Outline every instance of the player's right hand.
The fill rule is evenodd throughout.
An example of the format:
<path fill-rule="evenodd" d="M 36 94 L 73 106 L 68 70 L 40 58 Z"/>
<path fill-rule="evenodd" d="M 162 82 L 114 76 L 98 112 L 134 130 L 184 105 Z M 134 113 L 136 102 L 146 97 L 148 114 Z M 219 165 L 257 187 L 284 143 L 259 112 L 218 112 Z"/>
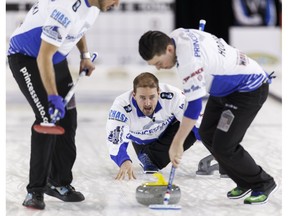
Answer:
<path fill-rule="evenodd" d="M 182 156 L 184 151 L 183 146 L 182 142 L 181 144 L 177 143 L 177 141 L 173 140 L 173 141 L 170 147 L 169 151 L 169 155 L 172 165 L 176 168 L 178 168 L 181 162 Z"/>
<path fill-rule="evenodd" d="M 127 175 L 129 180 L 133 179 L 137 179 L 136 178 L 134 174 L 132 166 L 132 162 L 129 160 L 125 160 L 127 161 L 123 162 L 117 175 L 115 178 L 117 180 L 124 180 L 126 175 Z"/>
<path fill-rule="evenodd" d="M 90 76 L 95 69 L 95 65 L 92 63 L 91 59 L 82 59 L 80 63 L 80 68 L 79 70 L 81 73 L 84 69 L 86 72 L 86 76 Z"/>
<path fill-rule="evenodd" d="M 51 120 L 53 120 L 55 122 L 63 118 L 64 118 L 65 114 L 65 106 L 64 101 L 62 97 L 58 95 L 48 95 L 48 103 L 49 109 L 48 107 L 48 112 L 50 115 Z M 54 111 L 57 110 L 56 112 Z"/>

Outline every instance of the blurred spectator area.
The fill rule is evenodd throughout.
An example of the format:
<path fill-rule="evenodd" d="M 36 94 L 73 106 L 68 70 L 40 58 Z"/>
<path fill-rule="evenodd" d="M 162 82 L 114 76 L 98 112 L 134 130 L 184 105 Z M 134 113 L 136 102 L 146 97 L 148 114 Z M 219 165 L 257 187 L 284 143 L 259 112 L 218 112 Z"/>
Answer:
<path fill-rule="evenodd" d="M 108 68 L 112 67 L 116 75 L 124 67 L 129 67 L 129 65 L 137 65 L 143 67 L 147 65 L 141 58 L 138 53 L 138 41 L 142 34 L 149 30 L 158 30 L 169 33 L 174 29 L 179 27 L 188 28 L 198 28 L 200 18 L 207 21 L 205 30 L 225 40 L 259 62 L 268 72 L 275 70 L 277 77 L 275 81 L 280 83 L 273 86 L 278 86 L 278 92 L 281 92 L 282 57 L 281 53 L 282 47 L 282 32 L 279 26 L 281 23 L 281 0 L 122 0 L 119 7 L 109 12 L 101 13 L 92 28 L 86 34 L 90 52 L 97 51 L 99 54 L 97 64 L 102 65 Z M 27 12 L 37 0 L 6 0 L 6 46 L 8 46 L 10 36 L 15 29 L 23 20 Z M 237 19 L 235 12 L 237 8 L 242 16 L 246 16 L 246 20 L 249 20 L 249 16 L 258 16 L 258 20 L 266 20 L 267 24 L 264 22 L 252 25 L 239 22 L 239 15 Z M 68 57 L 72 69 L 78 70 L 79 66 L 79 51 L 75 48 Z M 239 3 L 243 3 L 242 7 L 236 7 Z M 129 69 L 124 68 L 124 72 L 127 71 L 127 77 Z M 265 6 L 269 6 L 270 9 L 265 10 Z M 268 26 L 268 22 L 269 18 L 271 22 Z M 259 16 L 264 18 L 259 19 Z"/>

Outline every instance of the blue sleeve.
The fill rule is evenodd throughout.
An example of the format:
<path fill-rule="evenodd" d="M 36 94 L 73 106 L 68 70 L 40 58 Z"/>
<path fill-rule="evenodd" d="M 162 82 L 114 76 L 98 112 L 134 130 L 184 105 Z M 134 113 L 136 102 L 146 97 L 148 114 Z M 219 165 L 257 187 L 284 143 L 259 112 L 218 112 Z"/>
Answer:
<path fill-rule="evenodd" d="M 184 113 L 184 116 L 191 119 L 198 119 L 199 116 L 202 109 L 202 98 L 199 98 L 199 99 L 192 101 L 188 102 L 188 105 Z"/>
<path fill-rule="evenodd" d="M 195 125 L 192 130 L 197 140 L 201 141 L 201 138 L 199 132 L 199 130 Z"/>
<path fill-rule="evenodd" d="M 120 167 L 124 161 L 128 160 L 132 161 L 131 160 L 128 154 L 127 153 L 127 149 L 128 143 L 123 143 L 119 149 L 119 151 L 117 155 L 110 155 L 111 159 Z"/>

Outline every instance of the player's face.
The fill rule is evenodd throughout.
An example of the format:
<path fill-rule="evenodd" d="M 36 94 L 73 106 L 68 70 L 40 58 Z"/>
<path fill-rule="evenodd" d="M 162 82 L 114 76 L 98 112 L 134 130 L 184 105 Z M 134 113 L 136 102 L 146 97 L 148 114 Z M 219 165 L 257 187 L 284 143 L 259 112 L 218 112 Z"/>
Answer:
<path fill-rule="evenodd" d="M 120 0 L 98 0 L 99 5 L 99 9 L 104 12 L 109 10 L 113 8 L 114 7 L 119 5 Z"/>
<path fill-rule="evenodd" d="M 168 45 L 166 51 L 166 53 L 161 55 L 155 55 L 152 59 L 147 61 L 149 65 L 154 65 L 158 70 L 161 69 L 169 69 L 173 67 L 176 63 L 176 56 L 174 47 L 172 45 Z"/>
<path fill-rule="evenodd" d="M 146 116 L 150 116 L 153 114 L 157 104 L 158 103 L 159 93 L 157 90 L 157 88 L 142 87 L 138 87 L 136 90 L 136 94 L 135 91 L 133 94 L 134 98 L 136 101 L 139 108 L 143 113 Z"/>

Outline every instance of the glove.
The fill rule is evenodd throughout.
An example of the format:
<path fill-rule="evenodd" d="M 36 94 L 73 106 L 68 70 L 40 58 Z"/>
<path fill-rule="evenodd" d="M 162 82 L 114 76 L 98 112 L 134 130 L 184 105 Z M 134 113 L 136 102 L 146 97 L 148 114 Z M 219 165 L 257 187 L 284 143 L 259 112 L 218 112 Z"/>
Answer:
<path fill-rule="evenodd" d="M 64 101 L 62 97 L 58 95 L 48 95 L 48 103 L 49 109 L 48 107 L 48 112 L 50 115 L 51 120 L 52 118 L 53 123 L 54 123 L 59 120 L 63 118 L 64 118 L 65 114 L 65 106 Z M 59 111 L 55 113 L 55 110 L 57 110 Z"/>

